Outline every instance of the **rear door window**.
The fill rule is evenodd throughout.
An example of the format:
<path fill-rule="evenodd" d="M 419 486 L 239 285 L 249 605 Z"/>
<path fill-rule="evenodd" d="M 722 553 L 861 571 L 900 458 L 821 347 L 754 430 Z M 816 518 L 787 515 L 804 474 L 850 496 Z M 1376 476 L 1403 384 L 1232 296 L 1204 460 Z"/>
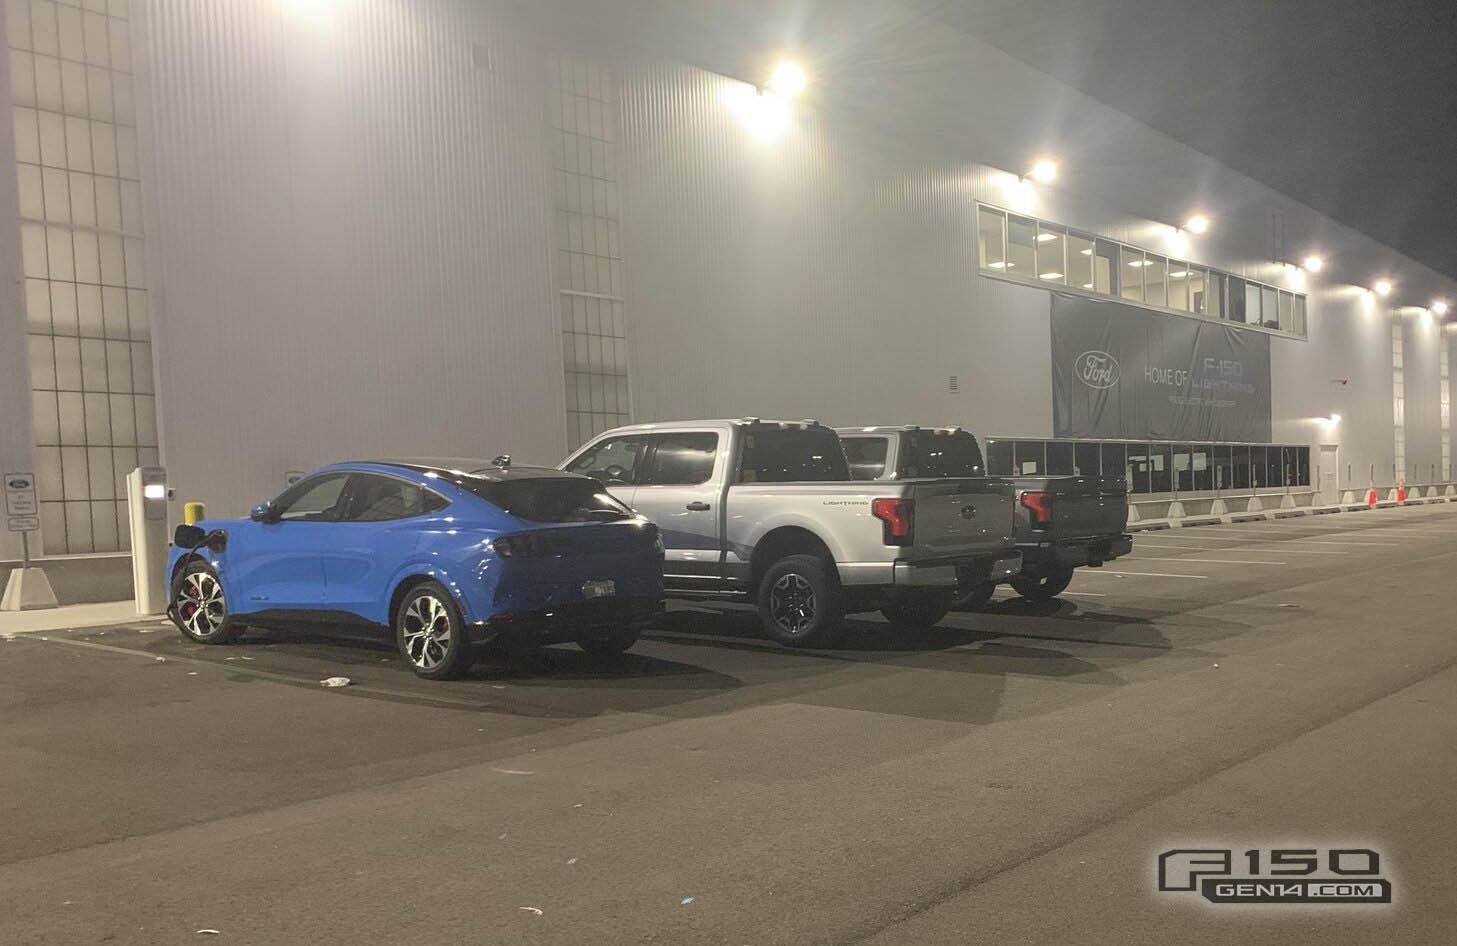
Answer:
<path fill-rule="evenodd" d="M 718 449 L 718 434 L 710 432 L 682 432 L 657 436 L 654 450 L 640 483 L 644 485 L 698 485 L 706 482 L 712 477 Z"/>
<path fill-rule="evenodd" d="M 855 480 L 875 480 L 884 474 L 886 465 L 889 438 L 879 437 L 846 438 L 842 441 L 849 467 L 851 478 Z"/>
<path fill-rule="evenodd" d="M 567 464 L 568 471 L 588 476 L 606 485 L 633 485 L 639 482 L 644 460 L 652 438 L 647 435 L 608 438 L 594 446 Z"/>
<path fill-rule="evenodd" d="M 744 483 L 822 481 L 844 481 L 850 479 L 848 467 L 837 433 L 827 428 L 755 426 L 745 430 L 738 481 Z"/>
<path fill-rule="evenodd" d="M 422 515 L 443 508 L 447 503 L 442 497 L 418 486 L 393 477 L 373 474 L 355 474 L 350 485 L 349 494 L 341 519 L 352 522 L 378 522 L 402 519 Z"/>

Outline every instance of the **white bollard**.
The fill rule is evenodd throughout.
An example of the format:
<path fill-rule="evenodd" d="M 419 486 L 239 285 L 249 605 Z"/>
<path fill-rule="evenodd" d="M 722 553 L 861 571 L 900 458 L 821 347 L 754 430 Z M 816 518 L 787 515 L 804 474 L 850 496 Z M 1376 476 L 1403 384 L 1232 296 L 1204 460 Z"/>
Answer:
<path fill-rule="evenodd" d="M 168 492 L 165 469 L 157 467 L 136 468 L 126 476 L 130 529 L 134 588 L 137 613 L 141 615 L 160 614 L 165 610 L 167 593 L 163 583 L 168 548 L 167 525 L 167 508 Z"/>

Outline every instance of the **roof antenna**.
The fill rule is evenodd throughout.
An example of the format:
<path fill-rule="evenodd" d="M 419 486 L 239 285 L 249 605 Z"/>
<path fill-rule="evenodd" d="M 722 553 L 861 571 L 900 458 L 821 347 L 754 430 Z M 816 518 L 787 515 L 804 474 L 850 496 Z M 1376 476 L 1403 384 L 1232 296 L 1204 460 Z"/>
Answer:
<path fill-rule="evenodd" d="M 492 465 L 505 471 L 509 471 L 511 466 L 511 458 L 510 454 L 502 454 L 497 456 L 491 461 Z"/>

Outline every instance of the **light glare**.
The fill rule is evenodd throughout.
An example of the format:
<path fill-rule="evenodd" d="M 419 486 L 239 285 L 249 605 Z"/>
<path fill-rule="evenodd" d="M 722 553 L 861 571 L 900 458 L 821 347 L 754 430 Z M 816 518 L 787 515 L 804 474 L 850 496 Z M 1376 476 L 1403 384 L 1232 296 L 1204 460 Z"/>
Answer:
<path fill-rule="evenodd" d="M 798 64 L 791 61 L 785 61 L 775 67 L 768 82 L 768 88 L 777 94 L 786 98 L 791 98 L 797 96 L 803 92 L 807 85 L 807 77 L 805 72 Z"/>
<path fill-rule="evenodd" d="M 1029 173 L 1030 177 L 1039 183 L 1049 184 L 1056 180 L 1058 173 L 1058 164 L 1050 159 L 1038 159 L 1033 165 Z"/>
<path fill-rule="evenodd" d="M 1195 214 L 1189 218 L 1185 225 L 1185 229 L 1197 235 L 1201 235 L 1207 232 L 1210 226 L 1210 221 L 1208 217 L 1202 214 Z"/>
<path fill-rule="evenodd" d="M 1375 282 L 1373 290 L 1378 296 L 1385 297 L 1389 296 L 1393 289 L 1392 283 L 1388 280 L 1383 279 Z"/>
<path fill-rule="evenodd" d="M 1443 300 L 1434 300 L 1430 307 L 1432 312 L 1439 316 L 1446 316 L 1449 307 L 1447 302 Z"/>
<path fill-rule="evenodd" d="M 1322 257 L 1315 254 L 1310 254 L 1303 261 L 1303 268 L 1307 271 L 1313 274 L 1321 272 L 1324 266 L 1324 261 Z"/>
<path fill-rule="evenodd" d="M 762 93 L 750 86 L 741 84 L 724 86 L 722 97 L 727 106 L 738 118 L 753 137 L 761 141 L 771 141 L 782 135 L 789 125 L 789 109 L 784 99 L 773 93 Z"/>

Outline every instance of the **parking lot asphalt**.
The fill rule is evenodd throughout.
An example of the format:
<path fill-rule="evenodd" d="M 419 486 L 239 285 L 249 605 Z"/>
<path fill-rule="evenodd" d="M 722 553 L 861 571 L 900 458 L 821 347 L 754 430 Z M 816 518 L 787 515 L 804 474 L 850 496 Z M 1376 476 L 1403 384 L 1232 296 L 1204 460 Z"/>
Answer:
<path fill-rule="evenodd" d="M 258 633 L 224 648 L 193 645 L 161 621 L 24 635 L 0 642 L 0 943 L 758 944 L 1448 942 L 1457 920 L 1447 855 L 1457 841 L 1457 636 L 1453 616 L 1457 506 L 1440 505 L 1138 534 L 1132 555 L 1100 570 L 1082 569 L 1063 599 L 1038 605 L 1000 594 L 985 610 L 952 614 L 933 632 L 908 637 L 865 615 L 837 649 L 786 651 L 762 638 L 747 607 L 676 604 L 622 661 L 601 663 L 567 646 L 517 654 L 448 684 L 418 681 L 380 639 Z M 1157 852 L 1190 844 L 1247 847 L 1338 845 L 1378 848 L 1396 887 L 1390 907 L 1225 908 L 1154 889 Z M 320 679 L 347 675 L 352 686 L 325 690 Z"/>

